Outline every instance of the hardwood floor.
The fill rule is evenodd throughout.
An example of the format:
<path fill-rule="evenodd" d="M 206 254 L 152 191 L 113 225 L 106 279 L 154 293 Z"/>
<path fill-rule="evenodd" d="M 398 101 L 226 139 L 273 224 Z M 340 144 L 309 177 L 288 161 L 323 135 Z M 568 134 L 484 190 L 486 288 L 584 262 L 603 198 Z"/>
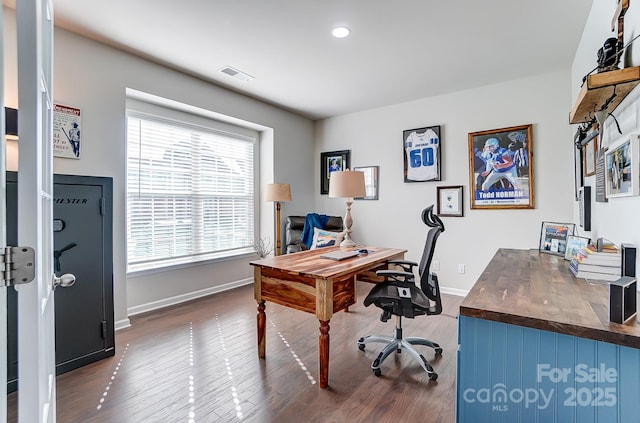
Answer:
<path fill-rule="evenodd" d="M 374 333 L 392 335 L 393 321 L 379 322 L 379 309 L 373 306 L 365 308 L 361 302 L 372 285 L 358 284 L 359 301 L 347 312 L 336 313 L 330 323 L 330 350 L 329 389 L 323 390 L 318 387 L 318 322 L 313 315 L 267 303 L 266 360 L 257 357 L 256 332 L 256 306 L 251 285 L 132 318 L 132 327 L 116 333 L 116 355 L 57 377 L 57 422 L 206 422 L 390 422 L 413 421 L 450 423 L 454 421 L 457 335 L 457 316 L 462 297 L 443 295 L 444 314 L 403 320 L 404 336 L 425 336 L 444 347 L 443 357 L 431 362 L 440 378 L 434 383 L 408 353 L 396 355 L 384 361 L 379 379 L 373 375 L 369 365 L 384 345 L 370 343 L 364 351 L 359 351 L 355 343 L 359 337 Z M 16 393 L 9 395 L 9 422 L 15 422 Z M 418 347 L 430 361 L 434 352 L 425 347 Z"/>

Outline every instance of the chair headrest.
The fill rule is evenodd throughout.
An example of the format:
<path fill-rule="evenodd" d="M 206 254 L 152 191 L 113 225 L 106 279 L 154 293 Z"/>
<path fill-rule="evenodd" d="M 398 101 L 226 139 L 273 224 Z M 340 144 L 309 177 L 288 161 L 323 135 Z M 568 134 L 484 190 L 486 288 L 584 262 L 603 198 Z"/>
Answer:
<path fill-rule="evenodd" d="M 422 211 L 422 220 L 427 226 L 434 227 L 439 227 L 442 232 L 444 232 L 445 228 L 443 223 L 439 217 L 433 213 L 433 205 L 430 205 Z"/>

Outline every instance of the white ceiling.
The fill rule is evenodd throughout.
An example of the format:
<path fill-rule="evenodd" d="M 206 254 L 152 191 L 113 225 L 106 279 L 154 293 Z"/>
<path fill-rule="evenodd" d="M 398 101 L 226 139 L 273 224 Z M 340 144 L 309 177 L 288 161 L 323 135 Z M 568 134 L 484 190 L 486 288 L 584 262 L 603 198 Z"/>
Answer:
<path fill-rule="evenodd" d="M 56 25 L 69 30 L 306 116 L 316 119 L 388 105 L 523 77 L 562 68 L 569 69 L 593 0 L 204 0 L 53 0 Z M 242 82 L 218 71 L 227 64 L 256 78 L 251 82 Z M 329 32 L 336 23 L 344 23 L 352 29 L 352 35 L 345 39 L 334 39 Z M 15 4 L 15 0 L 4 0 L 5 4 Z"/>

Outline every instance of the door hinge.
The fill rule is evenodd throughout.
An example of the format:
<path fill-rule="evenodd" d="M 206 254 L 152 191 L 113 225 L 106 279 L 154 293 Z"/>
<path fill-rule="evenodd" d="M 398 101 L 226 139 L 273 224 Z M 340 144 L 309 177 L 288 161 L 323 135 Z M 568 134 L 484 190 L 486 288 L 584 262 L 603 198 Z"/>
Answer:
<path fill-rule="evenodd" d="M 107 322 L 103 320 L 101 323 L 102 334 L 102 338 L 105 339 L 107 338 Z"/>
<path fill-rule="evenodd" d="M 105 202 L 105 198 L 101 198 L 100 201 L 99 205 L 99 209 L 100 215 L 104 215 L 105 213 L 106 204 Z"/>
<path fill-rule="evenodd" d="M 35 278 L 35 252 L 33 248 L 29 247 L 16 247 L 6 246 L 0 250 L 0 262 L 3 266 L 0 282 L 0 286 L 12 286 L 29 283 Z"/>

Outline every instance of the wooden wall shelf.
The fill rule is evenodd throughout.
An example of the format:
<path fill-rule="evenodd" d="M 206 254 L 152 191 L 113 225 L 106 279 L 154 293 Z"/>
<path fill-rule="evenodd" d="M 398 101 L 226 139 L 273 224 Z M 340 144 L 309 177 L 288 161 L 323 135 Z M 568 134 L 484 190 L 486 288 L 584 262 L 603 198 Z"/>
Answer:
<path fill-rule="evenodd" d="M 575 124 L 587 122 L 601 109 L 606 100 L 610 98 L 615 89 L 616 96 L 609 104 L 607 108 L 607 112 L 612 112 L 640 81 L 640 66 L 632 67 L 589 75 L 582 87 L 577 100 L 570 114 L 570 123 Z"/>

